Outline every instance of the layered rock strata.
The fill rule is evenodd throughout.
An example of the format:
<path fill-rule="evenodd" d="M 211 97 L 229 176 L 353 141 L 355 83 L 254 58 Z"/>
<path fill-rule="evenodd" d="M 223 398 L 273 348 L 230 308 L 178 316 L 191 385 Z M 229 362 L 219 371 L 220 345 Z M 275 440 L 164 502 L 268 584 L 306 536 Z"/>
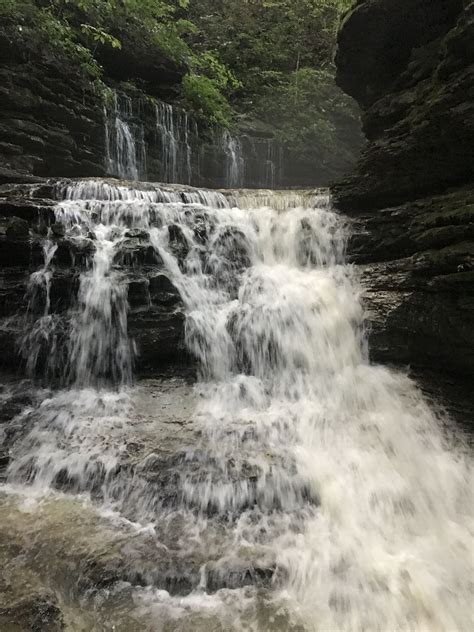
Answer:
<path fill-rule="evenodd" d="M 367 0 L 361 2 L 347 15 L 340 32 L 337 59 L 339 85 L 356 98 L 363 109 L 364 130 L 369 142 L 354 173 L 333 188 L 337 207 L 354 219 L 355 233 L 350 245 L 350 257 L 362 266 L 372 324 L 372 348 L 375 359 L 437 369 L 467 376 L 474 372 L 474 46 L 474 3 L 463 4 L 460 0 L 438 0 L 428 3 L 421 0 L 406 0 L 397 4 L 386 0 Z"/>
<path fill-rule="evenodd" d="M 6 368 L 38 370 L 45 375 L 48 358 L 42 355 L 51 352 L 50 333 L 44 332 L 44 346 L 41 342 L 41 332 L 37 331 L 32 339 L 25 339 L 24 335 L 31 326 L 30 320 L 40 318 L 43 312 L 55 321 L 54 334 L 58 338 L 54 348 L 66 345 L 70 334 L 68 327 L 68 314 L 77 302 L 81 275 L 91 267 L 96 247 L 93 233 L 86 238 L 66 232 L 64 225 L 57 221 L 55 210 L 67 181 L 45 181 L 38 185 L 4 185 L 0 187 L 0 346 L 2 350 L 1 365 Z M 187 366 L 187 358 L 184 347 L 184 316 L 181 296 L 165 273 L 165 266 L 152 247 L 147 232 L 131 228 L 124 236 L 113 263 L 113 274 L 120 276 L 128 305 L 127 324 L 129 337 L 134 341 L 137 360 L 137 370 L 142 373 L 175 363 Z M 47 289 L 40 287 L 40 296 L 31 292 L 31 274 L 48 272 Z M 54 254 L 50 262 L 54 273 L 46 268 L 45 242 Z M 169 242 L 179 250 L 179 235 L 172 234 Z"/>

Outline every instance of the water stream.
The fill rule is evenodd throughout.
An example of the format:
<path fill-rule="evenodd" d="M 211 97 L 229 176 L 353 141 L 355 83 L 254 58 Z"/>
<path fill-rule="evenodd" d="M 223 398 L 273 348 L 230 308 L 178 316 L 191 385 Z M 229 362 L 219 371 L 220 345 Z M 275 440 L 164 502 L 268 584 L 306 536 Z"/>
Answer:
<path fill-rule="evenodd" d="M 105 169 L 108 174 L 127 180 L 143 181 L 148 178 L 161 182 L 199 185 L 204 181 L 212 180 L 216 185 L 232 189 L 246 186 L 277 187 L 283 178 L 283 148 L 280 142 L 273 138 L 261 138 L 233 133 L 222 127 L 200 129 L 196 117 L 182 108 L 160 101 L 149 103 L 114 91 L 112 100 L 104 108 Z"/>
<path fill-rule="evenodd" d="M 33 561 L 28 571 L 58 597 L 68 630 L 164 631 L 448 632 L 472 630 L 473 519 L 472 460 L 461 440 L 451 444 L 443 431 L 444 420 L 403 373 L 368 363 L 361 291 L 355 269 L 344 261 L 349 225 L 333 211 L 325 192 L 218 191 L 149 187 L 139 189 L 88 180 L 63 189 L 54 214 L 72 240 L 92 239 L 95 253 L 81 273 L 78 294 L 69 307 L 67 353 L 48 348 L 63 385 L 59 390 L 41 391 L 38 405 L 29 406 L 18 417 L 24 430 L 15 444 L 2 493 L 2 537 L 17 538 Z M 186 347 L 199 364 L 196 384 L 181 378 L 133 382 L 134 345 L 127 332 L 127 301 L 124 265 L 128 263 L 130 240 L 140 235 L 148 244 L 146 266 L 163 268 L 184 303 Z M 55 251 L 45 237 L 45 263 L 32 277 L 29 307 L 30 342 L 50 316 L 44 296 L 53 275 Z M 170 239 L 177 225 L 184 251 Z"/>
<path fill-rule="evenodd" d="M 122 94 L 114 93 L 113 103 L 111 108 L 104 108 L 105 154 L 105 164 L 107 172 L 125 179 L 136 180 L 146 179 L 146 146 L 144 136 L 144 125 L 135 118 L 132 99 Z"/>

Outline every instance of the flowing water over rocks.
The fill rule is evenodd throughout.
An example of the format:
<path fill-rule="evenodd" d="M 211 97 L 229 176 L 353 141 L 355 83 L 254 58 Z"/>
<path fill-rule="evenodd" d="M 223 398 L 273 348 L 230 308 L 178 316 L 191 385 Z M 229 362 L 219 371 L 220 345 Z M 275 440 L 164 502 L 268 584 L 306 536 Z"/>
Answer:
<path fill-rule="evenodd" d="M 276 188 L 284 181 L 285 155 L 283 144 L 277 138 L 252 136 L 246 133 L 232 135 L 227 129 L 220 127 L 202 128 L 193 114 L 169 103 L 133 98 L 121 92 L 113 92 L 109 101 L 104 107 L 105 170 L 107 174 L 127 180 L 144 181 L 149 177 L 161 182 L 200 186 L 211 181 L 214 186 L 223 186 L 231 189 L 246 186 Z"/>
<path fill-rule="evenodd" d="M 32 377 L 38 371 L 50 375 L 55 387 L 4 379 L 1 430 L 5 448 L 0 455 L 2 520 L 0 526 L 0 559 L 3 569 L 0 627 L 7 630 L 226 631 L 468 631 L 472 625 L 472 459 L 461 438 L 449 439 L 444 428 L 450 421 L 428 403 L 406 375 L 368 363 L 361 292 L 355 268 L 344 263 L 348 224 L 333 212 L 326 192 L 214 191 L 84 180 L 56 188 L 58 200 L 42 240 L 40 260 L 29 281 L 20 345 Z M 174 373 L 133 382 L 134 362 L 146 345 L 136 343 L 131 319 L 158 319 L 165 309 L 183 315 L 183 345 L 198 364 L 198 380 Z M 65 240 L 78 274 L 61 310 L 53 297 Z"/>

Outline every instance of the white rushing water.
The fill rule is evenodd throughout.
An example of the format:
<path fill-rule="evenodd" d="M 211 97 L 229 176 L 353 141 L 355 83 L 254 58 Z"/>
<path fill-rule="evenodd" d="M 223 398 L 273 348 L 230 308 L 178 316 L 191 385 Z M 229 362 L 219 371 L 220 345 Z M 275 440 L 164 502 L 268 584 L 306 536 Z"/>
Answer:
<path fill-rule="evenodd" d="M 146 179 L 146 146 L 144 136 L 144 127 L 142 123 L 136 120 L 132 100 L 125 95 L 114 93 L 112 108 L 104 107 L 105 153 L 106 168 L 107 172 L 125 179 L 134 180 Z"/>
<path fill-rule="evenodd" d="M 132 98 L 123 93 L 114 93 L 104 109 L 105 168 L 107 174 L 133 181 L 146 181 L 147 175 L 163 183 L 201 184 L 203 180 L 218 183 L 229 189 L 246 186 L 275 187 L 280 185 L 284 173 L 283 147 L 279 141 L 273 138 L 263 138 L 234 134 L 222 127 L 200 129 L 197 120 L 193 114 L 175 105 L 159 101 L 150 102 Z"/>
<path fill-rule="evenodd" d="M 225 131 L 222 136 L 222 143 L 226 159 L 226 174 L 225 179 L 227 188 L 237 188 L 243 186 L 245 162 L 244 160 L 241 143 L 239 139 L 233 136 L 227 131 Z"/>
<path fill-rule="evenodd" d="M 199 134 L 196 120 L 186 111 L 163 102 L 156 102 L 155 107 L 155 113 L 157 136 L 161 165 L 160 179 L 165 182 L 174 183 L 190 184 L 199 178 L 199 174 L 192 171 L 198 171 L 197 162 L 197 147 L 199 139 Z"/>
<path fill-rule="evenodd" d="M 70 307 L 70 342 L 63 370 L 70 386 L 45 401 L 36 412 L 33 426 L 15 446 L 7 480 L 16 489 L 25 485 L 41 495 L 67 479 L 70 493 L 92 493 L 98 507 L 152 530 L 158 547 L 176 551 L 176 563 L 198 568 L 198 575 L 184 595 L 153 588 L 133 588 L 135 615 L 150 624 L 122 629 L 346 632 L 465 632 L 472 629 L 473 525 L 472 460 L 461 442 L 450 446 L 438 417 L 405 374 L 368 363 L 361 293 L 355 270 L 345 263 L 346 223 L 332 211 L 324 193 L 216 192 L 152 188 L 139 190 L 98 182 L 82 182 L 66 190 L 55 214 L 73 240 L 93 236 L 95 250 L 90 267 L 82 271 L 77 302 Z M 134 432 L 132 375 L 133 345 L 127 334 L 126 285 L 121 267 L 128 237 L 143 232 L 185 305 L 187 348 L 199 360 L 197 402 L 193 417 L 194 438 L 175 465 L 161 473 L 173 488 L 171 495 L 137 470 L 133 476 L 118 470 L 128 434 Z M 31 283 L 49 288 L 55 251 L 45 241 L 45 262 Z M 180 258 L 170 243 L 170 225 L 179 226 L 187 245 L 187 254 Z M 233 584 L 228 577 L 248 573 L 252 580 Z M 48 301 L 38 318 L 48 318 Z"/>

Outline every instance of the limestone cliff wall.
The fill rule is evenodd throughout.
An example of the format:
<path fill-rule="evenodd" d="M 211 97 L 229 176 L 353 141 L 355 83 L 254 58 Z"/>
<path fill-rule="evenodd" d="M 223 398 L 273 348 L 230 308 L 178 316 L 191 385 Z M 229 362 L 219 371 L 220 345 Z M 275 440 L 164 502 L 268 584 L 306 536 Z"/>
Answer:
<path fill-rule="evenodd" d="M 59 173 L 69 176 L 85 171 L 91 175 L 104 175 L 104 130 L 102 109 L 97 91 L 80 70 L 47 55 L 45 51 L 24 45 L 22 40 L 13 36 L 12 25 L 0 25 L 0 182 L 34 180 L 36 176 L 49 176 Z"/>
<path fill-rule="evenodd" d="M 373 356 L 378 359 L 432 367 L 470 376 L 474 371 L 474 4 L 458 0 L 361 0 L 346 17 L 340 31 L 337 58 L 339 86 L 357 99 L 363 110 L 363 127 L 369 142 L 355 171 L 333 189 L 337 206 L 353 218 L 355 233 L 350 248 L 351 258 L 362 266 L 367 305 L 371 315 Z"/>

